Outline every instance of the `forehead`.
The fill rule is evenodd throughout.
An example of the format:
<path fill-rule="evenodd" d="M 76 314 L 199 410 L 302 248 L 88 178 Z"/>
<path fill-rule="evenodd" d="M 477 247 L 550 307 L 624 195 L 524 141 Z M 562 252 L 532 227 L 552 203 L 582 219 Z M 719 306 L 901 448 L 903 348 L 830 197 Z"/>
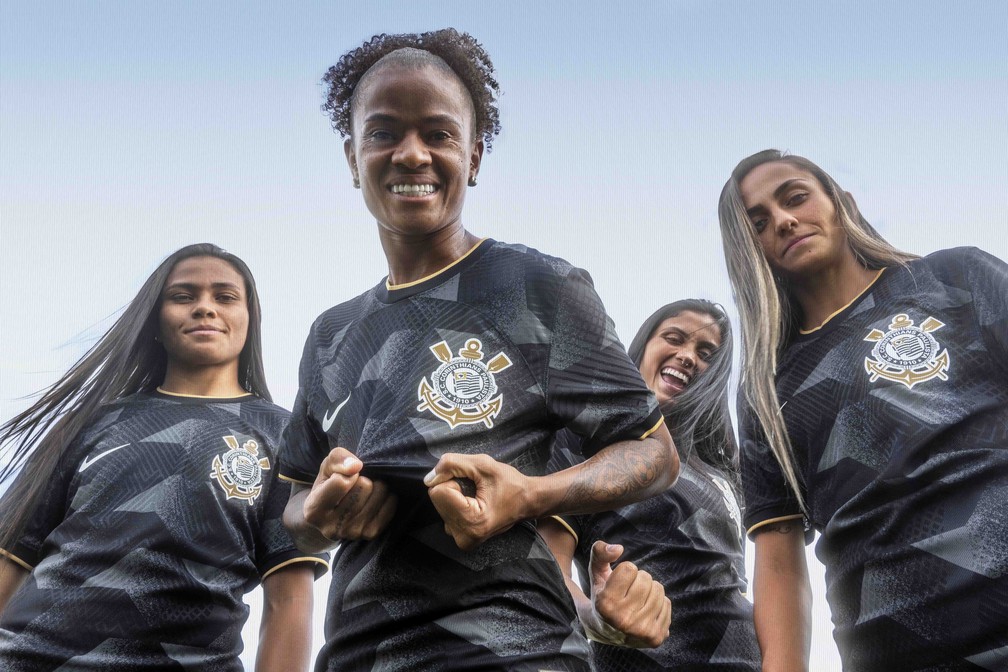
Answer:
<path fill-rule="evenodd" d="M 675 329 L 685 334 L 690 338 L 710 344 L 718 348 L 721 344 L 721 333 L 716 319 L 711 315 L 690 310 L 684 310 L 678 314 L 669 317 L 662 321 L 654 333 L 653 338 L 658 337 L 665 332 Z"/>
<path fill-rule="evenodd" d="M 459 77 L 444 63 L 425 61 L 415 63 L 391 60 L 378 62 L 365 74 L 356 91 L 353 106 L 353 117 L 355 122 L 376 114 L 399 117 L 419 114 L 455 116 L 468 121 L 475 112 L 470 94 Z"/>
<path fill-rule="evenodd" d="M 242 275 L 228 262 L 217 257 L 199 256 L 184 259 L 178 262 L 171 271 L 166 282 L 166 286 L 179 283 L 204 285 L 225 284 L 231 284 L 241 288 L 245 287 Z"/>
<path fill-rule="evenodd" d="M 804 183 L 808 183 L 815 187 L 819 187 L 819 183 L 816 177 L 807 171 L 790 163 L 779 161 L 774 161 L 759 165 L 752 169 L 739 183 L 739 190 L 746 207 L 751 207 L 772 197 L 776 189 L 783 184 L 792 180 L 800 180 Z"/>

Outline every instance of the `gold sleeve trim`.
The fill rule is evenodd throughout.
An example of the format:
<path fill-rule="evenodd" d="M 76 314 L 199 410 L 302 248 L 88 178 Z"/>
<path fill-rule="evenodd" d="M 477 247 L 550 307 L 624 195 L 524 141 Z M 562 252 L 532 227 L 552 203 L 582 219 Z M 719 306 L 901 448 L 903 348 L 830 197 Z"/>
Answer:
<path fill-rule="evenodd" d="M 279 474 L 279 479 L 283 481 L 296 484 L 303 485 L 310 487 L 314 485 L 313 483 L 304 481 L 287 476 L 283 474 Z"/>
<path fill-rule="evenodd" d="M 664 416 L 662 416 L 656 423 L 653 427 L 652 427 L 640 437 L 640 440 L 644 440 L 654 433 L 665 421 Z"/>
<path fill-rule="evenodd" d="M 766 526 L 780 522 L 792 520 L 799 520 L 805 517 L 801 514 L 793 514 L 791 515 L 772 518 L 757 523 L 747 530 L 747 535 L 751 540 L 755 532 Z"/>
<path fill-rule="evenodd" d="M 386 288 L 389 290 L 397 290 L 411 287 L 431 279 L 448 270 L 462 261 L 478 248 L 486 239 L 480 239 L 477 243 L 459 258 L 435 272 L 416 280 L 400 284 L 392 284 L 386 277 Z"/>
<path fill-rule="evenodd" d="M 579 536 L 567 522 L 561 517 L 556 515 L 549 516 L 549 518 L 560 524 L 564 528 L 574 537 L 576 545 L 579 541 Z"/>
<path fill-rule="evenodd" d="M 306 562 L 311 562 L 323 565 L 327 571 L 330 569 L 329 563 L 321 558 L 308 556 L 304 557 L 299 557 L 290 559 L 275 566 L 268 570 L 262 577 L 263 580 L 279 570 L 292 564 Z"/>
<path fill-rule="evenodd" d="M 0 549 L 0 555 L 7 558 L 14 563 L 20 566 L 30 572 L 34 570 L 33 566 L 32 566 L 13 554 L 1 548 Z"/>

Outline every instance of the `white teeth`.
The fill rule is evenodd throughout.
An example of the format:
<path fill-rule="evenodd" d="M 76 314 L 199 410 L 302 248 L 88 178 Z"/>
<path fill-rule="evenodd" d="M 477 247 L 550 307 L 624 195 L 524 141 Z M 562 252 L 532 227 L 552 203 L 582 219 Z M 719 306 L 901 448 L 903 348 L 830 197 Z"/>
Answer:
<path fill-rule="evenodd" d="M 669 375 L 679 380 L 685 384 L 689 384 L 689 377 L 683 373 L 677 370 L 670 367 L 666 367 L 661 370 L 661 375 Z"/>
<path fill-rule="evenodd" d="M 436 190 L 436 186 L 429 184 L 420 185 L 412 184 L 398 184 L 391 187 L 391 191 L 396 194 L 413 195 L 428 195 L 432 193 Z"/>

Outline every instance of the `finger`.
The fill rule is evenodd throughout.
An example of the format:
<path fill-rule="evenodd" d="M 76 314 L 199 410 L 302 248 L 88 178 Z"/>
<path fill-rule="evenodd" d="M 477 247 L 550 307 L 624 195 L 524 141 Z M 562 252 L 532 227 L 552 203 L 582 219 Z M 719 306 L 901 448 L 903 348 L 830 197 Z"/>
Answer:
<path fill-rule="evenodd" d="M 615 562 L 623 554 L 623 547 L 618 544 L 609 544 L 602 540 L 597 540 L 593 545 L 590 553 L 589 572 L 593 584 L 600 584 L 605 582 L 609 577 L 611 573 L 611 563 Z"/>
<path fill-rule="evenodd" d="M 447 453 L 442 455 L 435 466 L 424 478 L 424 482 L 429 488 L 446 482 L 455 477 L 462 477 L 473 478 L 475 472 L 472 461 L 475 456 Z"/>
<path fill-rule="evenodd" d="M 330 451 L 320 466 L 319 473 L 319 478 L 327 478 L 336 474 L 350 476 L 359 473 L 363 466 L 362 461 L 345 448 L 337 447 Z"/>
<path fill-rule="evenodd" d="M 357 476 L 353 486 L 336 505 L 325 513 L 325 526 L 321 528 L 324 534 L 332 538 L 347 539 L 359 539 L 368 520 L 360 514 L 374 489 L 374 484 L 369 478 Z"/>
<path fill-rule="evenodd" d="M 338 505 L 353 488 L 360 477 L 356 474 L 349 476 L 334 474 L 326 479 L 317 479 L 304 501 L 304 511 L 306 519 L 311 524 L 316 524 L 311 520 L 310 515 L 316 515 L 320 512 L 330 510 Z"/>
<path fill-rule="evenodd" d="M 610 594 L 613 599 L 625 599 L 630 591 L 637 577 L 639 571 L 635 564 L 628 561 L 624 561 L 614 566 L 611 571 L 610 575 L 606 581 L 606 592 Z"/>
<path fill-rule="evenodd" d="M 363 538 L 368 539 L 373 539 L 386 529 L 391 522 L 397 509 L 398 499 L 393 493 L 382 500 L 381 505 L 364 531 Z"/>
<path fill-rule="evenodd" d="M 360 504 L 358 510 L 349 517 L 348 522 L 351 531 L 357 533 L 357 538 L 372 540 L 381 533 L 391 520 L 396 510 L 397 500 L 384 483 L 372 481 L 370 490 Z M 368 479 L 362 478 L 362 484 Z M 362 496 L 366 491 L 362 489 Z"/>

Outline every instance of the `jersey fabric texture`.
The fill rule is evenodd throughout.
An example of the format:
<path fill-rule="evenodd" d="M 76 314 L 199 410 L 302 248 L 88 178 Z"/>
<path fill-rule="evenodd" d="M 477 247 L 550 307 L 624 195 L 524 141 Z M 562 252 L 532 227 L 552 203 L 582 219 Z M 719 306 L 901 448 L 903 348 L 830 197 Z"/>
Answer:
<path fill-rule="evenodd" d="M 0 618 L 0 668 L 7 672 L 38 672 L 70 669 L 240 671 L 241 630 L 249 611 L 241 598 L 268 574 L 294 562 L 312 562 L 323 573 L 326 559 L 298 552 L 281 522 L 290 487 L 278 479 L 275 450 L 289 413 L 253 395 L 232 399 L 211 399 L 138 392 L 105 408 L 96 421 L 73 442 L 62 458 L 20 542 L 3 555 L 32 571 Z"/>
<path fill-rule="evenodd" d="M 587 274 L 563 261 L 524 247 L 485 240 L 454 264 L 434 276 L 409 285 L 389 288 L 385 283 L 324 313 L 312 326 L 300 370 L 300 389 L 282 451 L 282 477 L 311 485 L 331 447 L 342 446 L 358 455 L 365 464 L 403 465 L 396 477 L 397 483 L 432 469 L 442 453 L 487 454 L 530 475 L 545 474 L 553 433 L 563 425 L 575 429 L 593 451 L 622 439 L 640 438 L 662 421 L 656 404 L 624 350 Z M 317 670 L 419 669 L 426 670 L 587 670 L 588 647 L 575 631 L 576 615 L 555 560 L 531 523 L 519 524 L 469 552 L 458 550 L 420 483 L 416 488 L 400 487 L 398 509 L 390 528 L 375 540 L 342 542 L 335 560 L 326 625 L 326 643 L 317 663 Z"/>
<path fill-rule="evenodd" d="M 1008 265 L 973 247 L 937 252 L 904 268 L 888 268 L 860 297 L 816 332 L 795 336 L 781 359 L 776 388 L 796 455 L 812 526 L 822 534 L 815 551 L 826 567 L 827 597 L 845 670 L 1008 670 Z M 768 521 L 800 514 L 774 458 L 750 420 L 743 422 L 743 472 L 747 505 L 746 524 L 752 533 Z"/>
<path fill-rule="evenodd" d="M 661 494 L 610 512 L 560 517 L 577 539 L 574 558 L 583 581 L 587 581 L 592 544 L 599 539 L 625 546 L 620 561 L 630 561 L 662 584 L 673 605 L 673 620 L 668 639 L 658 648 L 635 649 L 592 642 L 595 669 L 599 672 L 659 672 L 665 670 L 754 672 L 761 669 L 760 654 L 754 631 L 752 604 L 745 598 L 746 586 L 742 519 L 735 489 L 718 471 L 693 454 L 681 462 L 679 479 L 674 487 Z M 569 432 L 561 433 L 550 466 L 559 470 L 580 462 L 578 442 Z"/>

